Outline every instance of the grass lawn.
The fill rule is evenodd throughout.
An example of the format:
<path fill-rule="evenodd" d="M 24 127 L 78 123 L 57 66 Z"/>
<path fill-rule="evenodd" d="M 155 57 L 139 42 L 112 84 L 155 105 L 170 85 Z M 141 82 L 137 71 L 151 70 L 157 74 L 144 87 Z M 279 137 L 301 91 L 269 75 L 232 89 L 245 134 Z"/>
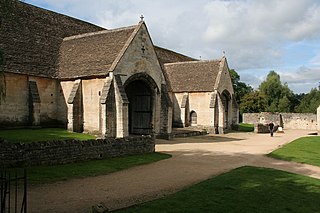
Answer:
<path fill-rule="evenodd" d="M 311 213 L 320 212 L 320 180 L 308 177 L 271 169 L 251 167 L 242 167 L 192 186 L 174 194 L 155 201 L 149 202 L 116 212 L 137 212 L 141 213 L 146 212 L 201 212 L 230 213 L 234 212 L 241 213 L 255 212 L 264 213 L 294 212 L 305 213 Z"/>
<path fill-rule="evenodd" d="M 79 133 L 69 132 L 67 130 L 58 128 L 45 128 L 43 129 L 24 129 L 4 130 L 0 130 L 0 138 L 3 138 L 10 142 L 15 143 L 23 142 L 25 143 L 29 143 L 39 141 L 53 140 L 64 139 L 75 139 L 82 140 L 95 139 L 95 136 L 92 135 Z"/>
<path fill-rule="evenodd" d="M 27 171 L 28 183 L 34 184 L 38 184 L 52 182 L 74 178 L 78 178 L 92 176 L 96 176 L 110 173 L 130 168 L 139 165 L 147 164 L 161 160 L 166 159 L 171 157 L 171 155 L 160 153 L 150 153 L 148 154 L 120 157 L 101 160 L 97 160 L 85 162 L 68 164 L 63 165 L 49 166 L 43 166 L 27 167 Z M 18 173 L 22 174 L 22 168 Z"/>
<path fill-rule="evenodd" d="M 238 131 L 245 132 L 253 132 L 254 130 L 254 124 L 243 123 L 239 123 L 239 127 Z"/>
<path fill-rule="evenodd" d="M 299 162 L 313 165 L 318 166 L 320 166 L 320 136 L 310 136 L 308 137 L 304 137 L 297 139 L 291 143 L 287 144 L 281 148 L 274 151 L 268 155 L 268 156 L 283 160 Z"/>

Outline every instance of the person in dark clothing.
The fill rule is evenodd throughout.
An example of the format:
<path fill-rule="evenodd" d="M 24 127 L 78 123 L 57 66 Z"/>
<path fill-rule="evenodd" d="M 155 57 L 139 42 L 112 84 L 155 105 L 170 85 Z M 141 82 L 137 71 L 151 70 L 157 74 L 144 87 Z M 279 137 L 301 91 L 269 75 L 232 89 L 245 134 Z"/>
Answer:
<path fill-rule="evenodd" d="M 274 124 L 275 123 L 271 122 L 267 125 L 269 125 L 269 128 L 271 137 L 273 137 L 273 134 Z"/>

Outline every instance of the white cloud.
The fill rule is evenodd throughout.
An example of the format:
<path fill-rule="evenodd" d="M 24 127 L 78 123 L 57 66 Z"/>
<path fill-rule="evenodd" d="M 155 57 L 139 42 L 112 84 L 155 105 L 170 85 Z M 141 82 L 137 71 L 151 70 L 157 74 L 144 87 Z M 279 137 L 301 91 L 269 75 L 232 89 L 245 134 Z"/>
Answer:
<path fill-rule="evenodd" d="M 156 1 L 142 0 L 128 0 L 124 1 L 114 0 L 54 0 L 26 0 L 26 2 L 36 3 L 38 5 L 45 5 L 46 8 L 92 22 L 107 28 L 114 28 L 136 24 L 139 20 L 139 16 L 143 13 L 154 44 L 197 58 L 201 55 L 203 59 L 220 58 L 225 50 L 230 67 L 236 69 L 239 73 L 243 70 L 253 70 L 250 78 L 250 73 L 246 73 L 247 77 L 241 76 L 243 81 L 248 82 L 255 78 L 261 79 L 265 73 L 260 70 L 271 70 L 282 71 L 284 79 L 291 85 L 301 82 L 313 82 L 310 73 L 318 71 L 320 55 L 319 45 L 317 45 L 318 54 L 313 56 L 306 61 L 292 61 L 290 66 L 290 60 L 283 54 L 287 54 L 286 45 L 302 42 L 307 43 L 320 43 L 320 1 L 316 0 L 231 0 L 227 1 L 221 0 L 200 0 L 196 1 L 190 0 L 161 0 Z M 290 51 L 308 51 L 315 52 L 313 45 L 306 45 L 309 49 L 290 48 Z M 314 71 L 296 70 L 304 65 Z M 291 67 L 293 63 L 297 68 L 285 71 L 282 67 Z M 319 79 L 319 75 L 313 75 Z M 299 75 L 299 71 L 304 74 Z"/>
<path fill-rule="evenodd" d="M 261 1 L 263 0 L 247 1 L 213 1 L 206 6 L 206 10 L 209 21 L 209 24 L 206 29 L 203 36 L 205 41 L 212 45 L 212 46 L 225 49 L 234 62 L 234 68 L 241 69 L 268 67 L 276 67 L 281 61 L 284 50 L 284 44 L 287 42 L 293 42 L 301 40 L 314 39 L 320 39 L 320 4 L 309 0 L 298 0 L 294 1 L 288 0 L 281 1 L 275 0 Z"/>
<path fill-rule="evenodd" d="M 282 82 L 293 83 L 308 83 L 308 82 L 312 83 L 316 83 L 320 81 L 320 67 L 316 68 L 300 67 L 299 69 L 294 71 L 295 72 L 279 72 Z"/>

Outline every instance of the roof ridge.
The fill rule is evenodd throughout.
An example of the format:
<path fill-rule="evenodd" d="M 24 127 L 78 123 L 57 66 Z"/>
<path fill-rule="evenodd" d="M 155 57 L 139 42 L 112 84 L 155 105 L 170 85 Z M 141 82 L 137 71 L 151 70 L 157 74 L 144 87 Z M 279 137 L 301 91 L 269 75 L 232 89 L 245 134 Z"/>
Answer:
<path fill-rule="evenodd" d="M 116 32 L 122 31 L 125 30 L 134 29 L 139 25 L 131 25 L 133 26 L 122 27 L 109 30 L 108 29 L 100 31 L 87 33 L 77 35 L 66 37 L 62 40 L 65 41 L 72 40 L 81 38 L 88 37 L 96 35 L 111 33 Z"/>
<path fill-rule="evenodd" d="M 219 59 L 216 59 L 212 60 L 205 60 L 189 61 L 178 62 L 168 63 L 163 64 L 166 65 L 170 65 L 185 64 L 189 64 L 198 63 L 202 63 L 217 62 L 221 62 L 221 60 Z"/>
<path fill-rule="evenodd" d="M 156 48 L 161 49 L 175 54 L 185 57 L 195 60 L 198 60 L 196 59 L 191 57 L 175 51 L 167 48 L 162 47 L 155 45 L 153 46 Z"/>

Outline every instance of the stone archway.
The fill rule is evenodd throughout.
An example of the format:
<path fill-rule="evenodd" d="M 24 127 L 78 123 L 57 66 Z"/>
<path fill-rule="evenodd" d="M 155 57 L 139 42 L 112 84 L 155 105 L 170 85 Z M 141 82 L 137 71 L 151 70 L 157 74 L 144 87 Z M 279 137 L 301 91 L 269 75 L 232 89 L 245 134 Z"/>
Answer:
<path fill-rule="evenodd" d="M 223 110 L 224 116 L 223 115 L 224 119 L 224 128 L 228 129 L 231 124 L 230 120 L 230 116 L 231 110 L 230 110 L 232 105 L 231 104 L 231 97 L 230 93 L 226 90 L 224 90 L 221 95 L 221 100 L 223 105 L 224 111 Z"/>
<path fill-rule="evenodd" d="M 129 102 L 128 116 L 129 130 L 129 134 L 151 134 L 153 130 L 154 126 L 154 121 L 153 123 L 154 118 L 155 102 L 155 91 L 156 85 L 152 78 L 146 74 L 140 73 L 135 75 L 134 75 L 129 78 L 124 85 L 125 91 L 127 95 Z"/>

